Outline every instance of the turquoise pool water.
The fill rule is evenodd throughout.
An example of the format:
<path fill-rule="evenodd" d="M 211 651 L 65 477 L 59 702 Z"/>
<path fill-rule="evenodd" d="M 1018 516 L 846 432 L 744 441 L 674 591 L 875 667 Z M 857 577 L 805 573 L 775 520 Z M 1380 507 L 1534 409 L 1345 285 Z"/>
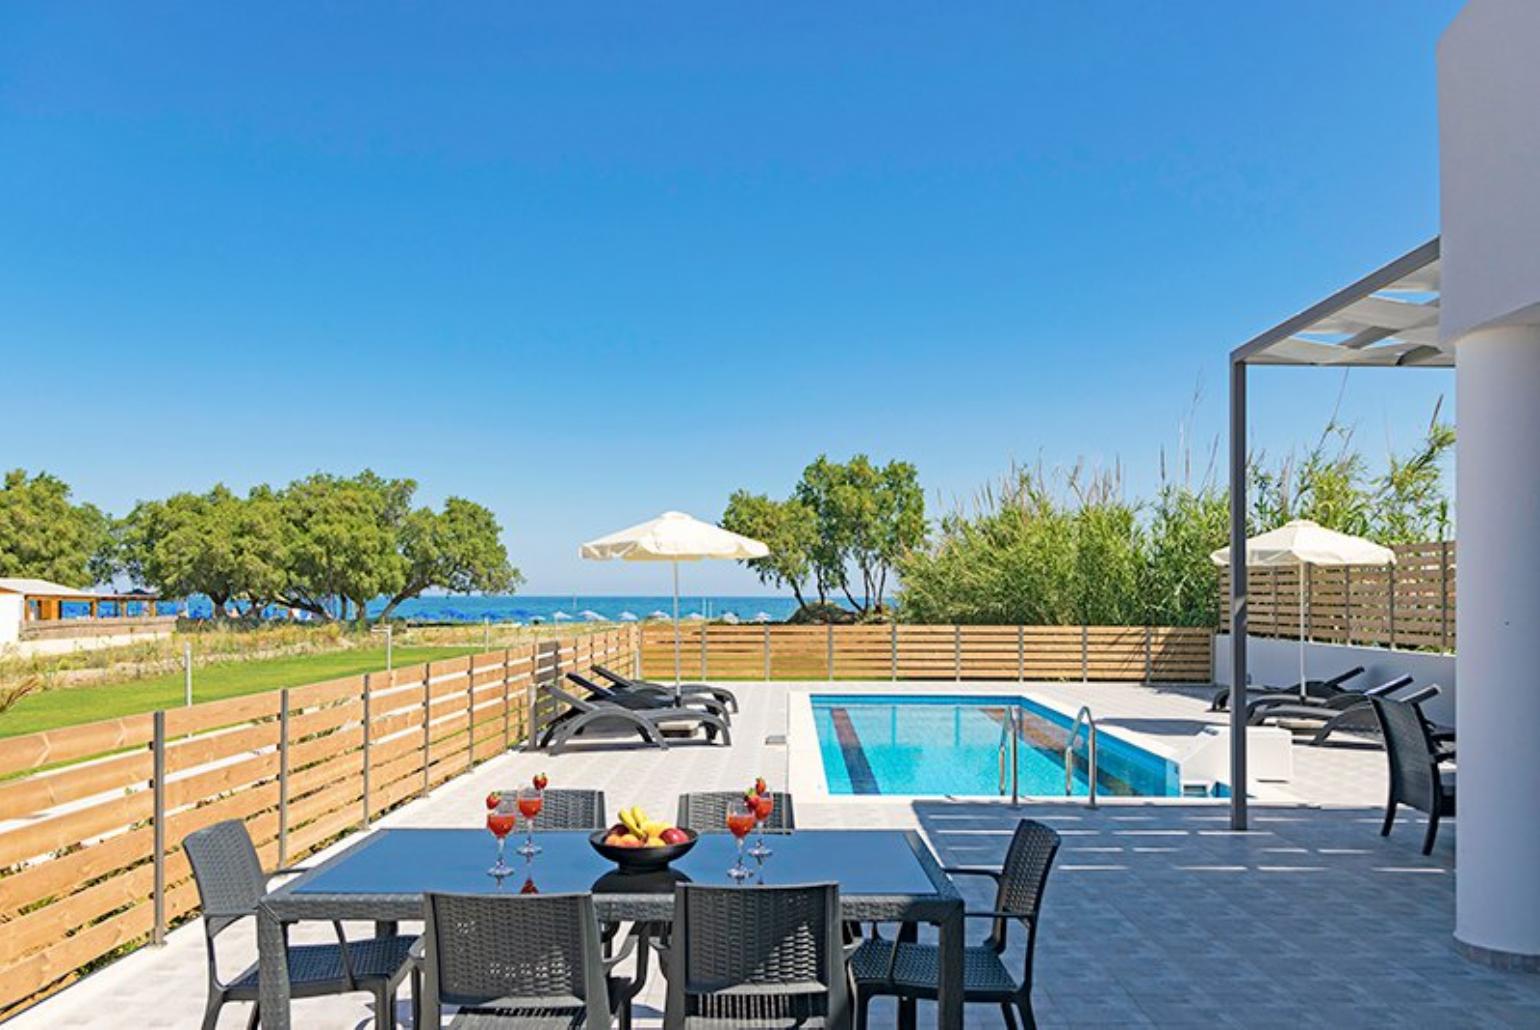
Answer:
<path fill-rule="evenodd" d="M 1009 707 L 1021 711 L 1021 734 L 1017 750 L 1018 782 L 1022 796 L 1064 796 L 1064 748 L 1072 719 L 1022 696 L 932 695 L 812 695 L 811 701 L 828 790 L 834 795 L 999 795 L 999 743 Z M 1098 794 L 1161 797 L 1180 795 L 1179 769 L 1175 763 L 1104 732 L 1098 738 Z M 1078 749 L 1071 794 L 1088 794 L 1088 773 L 1082 736 Z"/>

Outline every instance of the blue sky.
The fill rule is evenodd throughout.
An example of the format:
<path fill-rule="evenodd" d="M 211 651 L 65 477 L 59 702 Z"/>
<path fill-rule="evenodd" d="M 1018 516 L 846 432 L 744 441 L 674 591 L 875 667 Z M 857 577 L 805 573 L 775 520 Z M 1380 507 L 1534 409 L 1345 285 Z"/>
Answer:
<path fill-rule="evenodd" d="M 120 514 L 140 497 L 362 468 L 417 478 L 425 501 L 462 493 L 494 508 L 531 592 L 666 590 L 656 568 L 580 563 L 578 542 L 673 507 L 714 518 L 736 486 L 783 494 L 818 452 L 914 460 L 933 500 L 951 504 L 1018 461 L 1122 463 L 1130 494 L 1147 490 L 1184 429 L 1202 453 L 1224 426 L 1224 356 L 1230 348 L 1438 231 L 1434 45 L 1457 2 L 1108 3 L 1081 4 L 471 5 L 6 5 L 0 8 L 0 363 L 7 417 L 0 464 L 55 471 L 84 497 Z M 1370 455 L 1413 444 L 1451 374 L 1353 373 L 1342 406 Z M 1314 437 L 1343 386 L 1335 372 L 1266 369 L 1253 375 L 1255 439 L 1274 453 Z M 756 591 L 743 569 L 715 564 L 688 571 L 687 590 Z"/>

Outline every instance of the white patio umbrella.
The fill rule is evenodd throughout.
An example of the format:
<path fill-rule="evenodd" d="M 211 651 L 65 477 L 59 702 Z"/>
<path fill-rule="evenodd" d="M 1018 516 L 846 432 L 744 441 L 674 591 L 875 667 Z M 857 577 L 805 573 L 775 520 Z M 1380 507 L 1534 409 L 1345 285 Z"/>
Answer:
<path fill-rule="evenodd" d="M 636 614 L 627 610 L 620 613 L 617 619 L 622 622 L 635 622 L 639 620 Z"/>
<path fill-rule="evenodd" d="M 1276 529 L 1248 539 L 1245 558 L 1248 566 L 1281 567 L 1298 567 L 1300 571 L 1299 596 L 1299 687 L 1302 701 L 1307 696 L 1304 585 L 1305 567 L 1313 565 L 1338 567 L 1356 565 L 1387 566 L 1395 563 L 1395 552 L 1371 541 L 1324 528 L 1311 520 L 1292 520 Z M 1226 547 L 1211 553 L 1211 561 L 1220 566 L 1230 565 L 1230 548 Z"/>
<path fill-rule="evenodd" d="M 681 677 L 681 651 L 679 620 L 679 562 L 711 559 L 748 559 L 768 556 L 769 550 L 765 544 L 695 519 L 684 513 L 671 511 L 647 522 L 624 529 L 584 544 L 580 548 L 580 557 L 593 560 L 668 561 L 673 566 L 673 619 L 675 630 L 675 678 L 677 686 Z"/>
<path fill-rule="evenodd" d="M 595 611 L 589 609 L 585 609 L 579 613 L 579 617 L 586 621 L 594 622 L 603 621 L 604 617 Z"/>

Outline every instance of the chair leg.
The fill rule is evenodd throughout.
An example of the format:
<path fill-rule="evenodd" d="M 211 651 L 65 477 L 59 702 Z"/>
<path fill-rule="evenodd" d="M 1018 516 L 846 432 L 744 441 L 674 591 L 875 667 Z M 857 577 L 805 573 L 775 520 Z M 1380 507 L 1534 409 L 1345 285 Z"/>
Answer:
<path fill-rule="evenodd" d="M 260 1008 L 258 1003 L 253 1002 L 247 1021 L 247 1030 L 256 1030 L 260 1023 Z"/>
<path fill-rule="evenodd" d="M 1028 1030 L 1036 1030 L 1035 1014 L 1032 1007 L 1030 993 L 1020 997 L 1017 1002 L 1024 1026 Z"/>
<path fill-rule="evenodd" d="M 1008 1030 L 1019 1030 L 1019 1026 L 1016 1018 L 1014 1006 L 1009 1002 L 1005 1002 L 1000 1004 L 1003 1019 Z"/>
<path fill-rule="evenodd" d="M 914 998 L 900 997 L 898 1001 L 898 1027 L 902 1030 L 914 1030 L 917 1026 L 917 1002 Z"/>
<path fill-rule="evenodd" d="M 1422 849 L 1422 854 L 1426 856 L 1431 854 L 1437 834 L 1439 823 L 1439 814 L 1436 802 L 1433 813 L 1429 816 L 1428 827 Z"/>
<path fill-rule="evenodd" d="M 395 1001 L 395 992 L 390 990 L 388 986 L 382 985 L 374 989 L 376 1013 L 374 1023 L 377 1030 L 393 1030 L 396 1024 Z"/>
<path fill-rule="evenodd" d="M 202 1030 L 213 1030 L 217 1027 L 218 1017 L 223 1002 L 221 996 L 211 990 L 207 996 L 204 1016 L 201 1025 Z"/>
<path fill-rule="evenodd" d="M 1397 802 L 1393 800 L 1387 802 L 1385 817 L 1381 831 L 1381 836 L 1389 836 L 1397 811 Z"/>
<path fill-rule="evenodd" d="M 854 1030 L 866 1030 L 868 1019 L 868 1011 L 871 998 L 870 993 L 857 988 L 854 995 Z"/>
<path fill-rule="evenodd" d="M 415 963 L 410 975 L 411 1009 L 412 1027 L 416 1030 L 422 1026 L 423 1007 L 422 1003 L 423 995 L 423 974 L 421 965 Z"/>

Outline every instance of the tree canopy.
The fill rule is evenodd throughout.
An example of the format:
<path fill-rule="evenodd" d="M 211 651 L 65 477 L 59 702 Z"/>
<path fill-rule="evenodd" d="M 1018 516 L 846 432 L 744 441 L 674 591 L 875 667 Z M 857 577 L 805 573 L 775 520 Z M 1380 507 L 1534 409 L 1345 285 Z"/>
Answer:
<path fill-rule="evenodd" d="M 61 479 L 43 471 L 30 476 L 23 469 L 8 470 L 0 490 L 0 575 L 38 577 L 73 587 L 86 587 L 109 577 L 114 558 L 110 519 L 93 505 L 72 503 L 70 489 Z"/>

